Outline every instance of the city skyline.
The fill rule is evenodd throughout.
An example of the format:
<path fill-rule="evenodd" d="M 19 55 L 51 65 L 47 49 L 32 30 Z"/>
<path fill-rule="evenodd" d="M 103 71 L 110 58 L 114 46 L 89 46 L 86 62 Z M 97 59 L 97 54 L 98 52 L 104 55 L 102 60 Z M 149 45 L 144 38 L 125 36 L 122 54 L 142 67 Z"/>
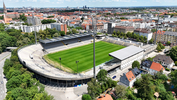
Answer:
<path fill-rule="evenodd" d="M 175 3 L 177 3 L 177 0 L 145 0 L 87 0 L 89 1 L 85 0 L 4 0 L 5 3 L 7 8 L 10 7 L 30 7 L 28 6 L 35 7 L 68 7 L 66 6 L 73 7 L 81 7 L 85 5 L 87 5 L 89 7 L 126 7 L 143 6 L 176 6 Z M 0 2 L 3 2 L 3 0 L 0 0 Z M 0 7 L 1 8 L 4 6 L 2 5 Z"/>

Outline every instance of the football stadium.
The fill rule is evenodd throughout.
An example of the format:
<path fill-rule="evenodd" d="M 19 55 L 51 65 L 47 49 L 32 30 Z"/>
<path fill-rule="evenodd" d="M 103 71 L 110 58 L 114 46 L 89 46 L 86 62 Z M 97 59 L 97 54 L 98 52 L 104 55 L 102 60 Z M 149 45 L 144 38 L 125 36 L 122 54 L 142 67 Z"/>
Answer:
<path fill-rule="evenodd" d="M 63 71 L 65 67 L 69 72 L 73 73 L 77 73 L 81 72 L 91 69 L 93 66 L 93 43 L 90 44 L 65 50 L 54 53 L 49 54 L 44 56 L 45 60 L 49 62 L 47 63 L 54 62 L 58 64 L 54 65 L 58 67 L 55 68 L 60 68 L 60 66 L 57 66 L 60 62 L 59 57 L 62 59 L 61 64 L 64 67 L 63 69 Z M 124 46 L 114 44 L 102 41 L 98 41 L 100 42 L 96 42 L 95 47 L 96 47 L 95 51 L 96 55 L 96 66 L 101 64 L 112 59 L 108 54 L 114 51 L 124 48 Z M 77 67 L 76 61 L 80 61 L 78 63 L 78 68 Z M 78 70 L 78 72 L 77 72 L 77 68 Z"/>
<path fill-rule="evenodd" d="M 79 34 L 69 35 L 61 37 L 55 37 L 51 39 L 39 40 L 39 43 L 26 46 L 23 47 L 18 50 L 18 55 L 19 59 L 24 66 L 30 71 L 34 72 L 34 77 L 44 84 L 56 87 L 70 87 L 79 86 L 83 84 L 87 84 L 88 81 L 94 76 L 93 71 L 93 38 L 92 33 L 81 33 Z M 126 66 L 130 65 L 133 61 L 142 59 L 145 51 L 145 55 L 153 51 L 155 47 L 152 45 L 141 48 L 139 47 L 141 44 L 130 42 L 132 41 L 123 41 L 116 38 L 105 36 L 96 36 L 95 50 L 96 74 L 102 69 L 109 71 L 126 68 Z"/>

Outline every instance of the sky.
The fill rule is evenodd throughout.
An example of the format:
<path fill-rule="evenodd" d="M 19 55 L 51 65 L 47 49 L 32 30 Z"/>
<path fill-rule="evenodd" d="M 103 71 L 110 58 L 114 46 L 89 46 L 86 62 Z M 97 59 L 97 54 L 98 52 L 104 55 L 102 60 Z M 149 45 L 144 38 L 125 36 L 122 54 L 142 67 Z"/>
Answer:
<path fill-rule="evenodd" d="M 82 6 L 87 5 L 89 7 L 124 7 L 141 6 L 177 6 L 177 0 L 4 0 L 5 4 L 7 8 L 10 7 L 30 7 L 28 6 L 35 7 L 68 7 L 66 6 L 73 7 L 84 7 Z M 1 3 L 2 1 L 0 8 L 4 7 L 3 6 L 3 0 L 0 0 Z"/>

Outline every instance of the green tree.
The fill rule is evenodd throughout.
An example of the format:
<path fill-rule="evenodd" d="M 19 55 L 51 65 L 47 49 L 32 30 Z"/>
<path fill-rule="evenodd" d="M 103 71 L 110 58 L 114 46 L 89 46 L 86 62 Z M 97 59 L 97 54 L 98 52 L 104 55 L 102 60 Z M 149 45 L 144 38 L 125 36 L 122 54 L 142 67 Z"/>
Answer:
<path fill-rule="evenodd" d="M 116 31 L 113 31 L 113 34 L 116 35 Z"/>
<path fill-rule="evenodd" d="M 40 22 L 43 24 L 55 23 L 56 21 L 52 19 L 49 19 L 45 20 L 45 19 Z"/>
<path fill-rule="evenodd" d="M 167 41 L 167 45 L 170 45 L 172 43 L 169 41 Z"/>
<path fill-rule="evenodd" d="M 152 33 L 156 32 L 156 29 L 152 29 L 151 32 L 154 32 Z"/>
<path fill-rule="evenodd" d="M 105 71 L 107 70 L 101 69 L 97 75 L 97 78 L 99 82 L 105 82 L 107 79 L 107 73 L 109 72 Z"/>
<path fill-rule="evenodd" d="M 136 88 L 138 89 L 138 97 L 142 98 L 140 99 L 148 100 L 152 100 L 153 98 L 153 91 L 152 86 L 150 80 L 153 78 L 149 76 L 151 75 L 148 74 L 143 76 L 142 75 L 142 79 L 141 82 L 140 87 Z"/>
<path fill-rule="evenodd" d="M 88 87 L 87 88 L 88 94 L 93 98 L 91 99 L 95 99 L 98 95 L 99 96 L 100 93 L 102 93 L 102 91 L 100 83 L 95 80 L 97 79 L 92 78 L 90 82 L 87 83 Z"/>
<path fill-rule="evenodd" d="M 82 19 L 82 23 L 84 21 L 84 17 L 82 15 L 81 21 Z"/>
<path fill-rule="evenodd" d="M 0 20 L 3 20 L 4 18 L 3 14 L 1 17 L 0 15 Z"/>
<path fill-rule="evenodd" d="M 153 58 L 149 57 L 148 56 L 147 60 L 152 61 L 153 61 Z"/>
<path fill-rule="evenodd" d="M 167 91 L 163 92 L 160 92 L 159 94 L 159 98 L 161 98 L 161 100 L 175 100 L 172 93 L 170 92 L 165 92 Z"/>
<path fill-rule="evenodd" d="M 149 43 L 152 44 L 153 43 L 153 39 L 149 40 Z"/>
<path fill-rule="evenodd" d="M 121 98 L 125 98 L 126 91 L 126 87 L 121 85 L 117 85 L 115 88 L 115 92 L 118 97 Z"/>
<path fill-rule="evenodd" d="M 159 45 L 161 49 L 165 49 L 165 46 L 161 43 L 157 44 Z"/>
<path fill-rule="evenodd" d="M 170 73 L 171 82 L 174 86 L 176 90 L 177 88 L 177 70 L 173 71 Z"/>
<path fill-rule="evenodd" d="M 134 61 L 132 64 L 132 68 L 136 68 L 134 67 L 140 68 L 140 63 L 138 61 Z"/>
<path fill-rule="evenodd" d="M 92 100 L 91 96 L 89 94 L 86 94 L 82 95 L 82 100 Z"/>
<path fill-rule="evenodd" d="M 175 66 L 177 66 L 177 61 L 175 61 Z"/>
<path fill-rule="evenodd" d="M 74 33 L 74 34 L 79 32 L 74 28 L 72 29 L 72 33 Z"/>
<path fill-rule="evenodd" d="M 170 51 L 169 56 L 174 60 L 172 61 L 177 61 L 177 46 L 173 47 L 172 48 Z"/>
<path fill-rule="evenodd" d="M 156 49 L 158 52 L 161 51 L 161 47 L 158 45 Z"/>
<path fill-rule="evenodd" d="M 61 36 L 65 36 L 65 32 L 63 31 L 61 31 L 59 32 Z"/>
<path fill-rule="evenodd" d="M 25 22 L 27 21 L 27 18 L 23 12 L 22 16 L 21 14 L 19 18 L 20 19 Z"/>

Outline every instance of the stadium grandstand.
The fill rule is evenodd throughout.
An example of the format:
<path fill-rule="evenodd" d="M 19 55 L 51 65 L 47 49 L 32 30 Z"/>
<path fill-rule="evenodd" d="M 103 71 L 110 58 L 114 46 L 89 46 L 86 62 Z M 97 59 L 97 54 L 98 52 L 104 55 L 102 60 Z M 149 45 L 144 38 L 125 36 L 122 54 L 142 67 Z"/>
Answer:
<path fill-rule="evenodd" d="M 107 37 L 102 40 L 107 42 L 116 44 L 126 46 L 126 47 L 131 45 L 138 46 L 136 47 L 140 46 L 140 43 L 135 44 L 137 43 L 132 43 L 132 41 L 121 41 L 120 39 L 111 37 Z"/>
<path fill-rule="evenodd" d="M 67 72 L 54 67 L 43 59 L 43 56 L 49 53 L 51 53 L 68 49 L 89 44 L 93 42 L 93 39 L 92 34 L 88 33 L 82 33 L 84 34 L 79 34 L 69 35 L 61 37 L 56 37 L 52 39 L 47 39 L 38 41 L 41 43 L 26 46 L 19 49 L 18 52 L 18 56 L 21 63 L 29 70 L 35 73 L 34 76 L 37 79 L 42 83 L 48 85 L 58 87 L 72 87 L 87 83 L 92 77 L 93 79 L 93 68 L 83 73 L 82 72 L 77 74 L 69 73 Z M 133 59 L 129 59 L 129 57 L 133 58 L 139 56 L 136 54 L 140 54 L 142 57 L 144 54 L 145 48 L 148 53 L 153 51 L 155 49 L 148 49 L 146 48 L 150 48 L 149 46 L 142 48 L 137 44 L 135 43 L 128 42 L 122 41 L 118 39 L 110 37 L 105 37 L 102 39 L 96 39 L 96 42 L 100 41 L 104 41 L 120 45 L 128 46 L 125 48 L 114 52 L 109 54 L 110 56 L 114 57 L 113 59 L 97 66 L 96 67 L 96 74 L 102 69 L 109 71 L 116 69 L 122 69 L 126 67 L 125 63 Z M 126 55 L 126 56 L 128 60 L 125 60 L 118 56 L 120 52 L 124 52 L 125 53 L 130 51 L 130 49 L 136 49 Z"/>
<path fill-rule="evenodd" d="M 85 45 L 91 43 L 93 38 L 92 35 L 93 34 L 87 33 L 85 34 L 83 34 L 69 35 L 61 37 L 56 37 L 52 39 L 40 40 L 40 42 L 43 47 L 48 53 L 52 53 L 57 51 L 59 50 L 63 50 L 71 48 L 78 46 Z"/>

